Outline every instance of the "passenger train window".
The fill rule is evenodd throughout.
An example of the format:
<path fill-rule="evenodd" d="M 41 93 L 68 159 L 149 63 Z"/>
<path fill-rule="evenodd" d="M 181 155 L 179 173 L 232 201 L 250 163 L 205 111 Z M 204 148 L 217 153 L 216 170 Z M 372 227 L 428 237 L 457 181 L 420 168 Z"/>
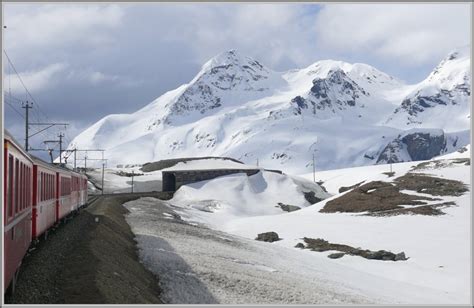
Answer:
<path fill-rule="evenodd" d="M 19 206 L 19 210 L 17 211 L 22 211 L 24 207 L 24 189 L 25 191 L 24 182 L 24 164 L 22 163 L 20 163 L 20 183 L 19 187 L 20 193 L 19 199 L 20 198 Z"/>
<path fill-rule="evenodd" d="M 15 159 L 15 191 L 14 195 L 15 201 L 15 213 L 18 212 L 18 208 L 19 204 L 18 205 L 19 199 L 19 160 L 17 159 Z"/>
<path fill-rule="evenodd" d="M 25 205 L 29 208 L 31 204 L 31 168 L 29 167 L 27 167 L 27 205 Z"/>
<path fill-rule="evenodd" d="M 44 175 L 42 171 L 41 173 L 41 177 L 40 175 L 41 179 L 40 194 L 40 201 L 43 201 L 43 193 L 44 189 L 43 191 L 44 185 Z"/>
<path fill-rule="evenodd" d="M 8 178 L 7 197 L 8 213 L 9 217 L 13 216 L 13 179 L 14 171 L 13 156 L 10 154 L 9 156 L 7 169 L 8 167 Z"/>
<path fill-rule="evenodd" d="M 21 210 L 24 210 L 26 207 L 26 168 L 25 164 L 22 164 L 22 181 L 21 185 L 22 191 L 22 204 Z"/>
<path fill-rule="evenodd" d="M 51 175 L 48 175 L 48 179 L 49 177 L 48 182 L 49 186 L 48 193 L 48 199 L 52 199 L 52 186 Z"/>
<path fill-rule="evenodd" d="M 20 162 L 19 165 L 19 173 L 18 192 L 18 207 L 17 205 L 16 211 L 19 212 L 22 210 L 23 204 L 23 184 L 22 186 L 23 178 L 23 163 Z"/>

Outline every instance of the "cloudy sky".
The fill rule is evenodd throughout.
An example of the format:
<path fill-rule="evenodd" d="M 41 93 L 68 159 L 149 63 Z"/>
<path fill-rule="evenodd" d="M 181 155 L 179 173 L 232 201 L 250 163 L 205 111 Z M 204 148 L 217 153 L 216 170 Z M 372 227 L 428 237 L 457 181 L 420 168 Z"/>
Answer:
<path fill-rule="evenodd" d="M 4 4 L 4 48 L 39 107 L 32 110 L 32 121 L 54 121 L 71 123 L 66 132 L 68 140 L 104 116 L 113 113 L 130 113 L 142 107 L 163 93 L 191 80 L 206 60 L 225 50 L 236 49 L 278 71 L 304 67 L 323 58 L 366 63 L 410 83 L 421 81 L 453 49 L 470 44 L 470 4 L 258 4 L 142 4 L 101 5 L 81 4 Z M 4 55 L 4 93 L 9 104 L 5 105 L 5 126 L 23 142 L 24 120 L 16 111 L 22 112 L 20 100 L 26 100 L 25 90 Z M 44 138 L 53 139 L 58 131 L 51 130 L 33 137 L 32 142 L 38 148 Z"/>

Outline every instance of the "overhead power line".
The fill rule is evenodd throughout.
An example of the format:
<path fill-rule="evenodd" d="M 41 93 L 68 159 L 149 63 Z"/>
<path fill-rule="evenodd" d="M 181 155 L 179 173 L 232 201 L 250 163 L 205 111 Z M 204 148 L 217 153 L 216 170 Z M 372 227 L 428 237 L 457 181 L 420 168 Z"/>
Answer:
<path fill-rule="evenodd" d="M 18 115 L 24 119 L 25 119 L 23 115 L 9 102 L 5 100 L 5 104 L 6 102 L 8 106 L 9 105 L 13 111 L 15 111 Z"/>

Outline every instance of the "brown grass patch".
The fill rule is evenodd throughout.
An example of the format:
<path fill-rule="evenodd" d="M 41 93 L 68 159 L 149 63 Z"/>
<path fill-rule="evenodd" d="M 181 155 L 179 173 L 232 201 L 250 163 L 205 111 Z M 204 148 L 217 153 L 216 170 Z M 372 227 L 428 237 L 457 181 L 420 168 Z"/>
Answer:
<path fill-rule="evenodd" d="M 419 200 L 440 200 L 427 197 L 417 196 L 401 193 L 398 187 L 390 183 L 379 181 L 374 181 L 363 185 L 334 200 L 329 201 L 320 211 L 321 212 L 329 213 L 338 212 L 374 212 L 391 210 L 396 209 L 402 209 L 401 205 L 426 205 L 427 203 Z"/>
<path fill-rule="evenodd" d="M 419 193 L 424 193 L 429 194 L 435 196 L 460 196 L 465 193 L 468 189 L 466 185 L 460 181 L 444 179 L 444 178 L 433 177 L 425 174 L 413 173 L 408 173 L 403 176 L 395 179 L 395 183 L 398 188 L 406 190 L 411 190 L 415 191 Z"/>

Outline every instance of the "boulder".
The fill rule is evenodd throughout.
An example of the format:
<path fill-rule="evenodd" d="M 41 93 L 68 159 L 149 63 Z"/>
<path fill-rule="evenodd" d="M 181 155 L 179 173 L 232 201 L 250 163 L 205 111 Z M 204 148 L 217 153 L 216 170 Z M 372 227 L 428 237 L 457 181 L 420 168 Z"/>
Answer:
<path fill-rule="evenodd" d="M 408 257 L 407 259 L 404 252 L 402 252 L 397 254 L 396 255 L 394 261 L 403 261 L 408 259 Z"/>
<path fill-rule="evenodd" d="M 304 196 L 304 197 L 311 205 L 319 202 L 325 199 L 316 197 L 315 192 L 313 191 L 309 191 L 307 192 L 303 192 Z M 321 188 L 326 191 L 324 187 L 320 184 Z"/>
<path fill-rule="evenodd" d="M 342 253 L 333 253 L 328 255 L 328 258 L 335 259 L 337 259 L 342 257 L 346 254 L 344 253 L 340 252 Z"/>
<path fill-rule="evenodd" d="M 278 204 L 283 211 L 290 212 L 296 211 L 301 209 L 300 207 L 288 204 L 286 204 L 279 202 Z"/>
<path fill-rule="evenodd" d="M 276 232 L 270 231 L 272 232 L 267 232 L 258 234 L 256 240 L 261 241 L 268 242 L 272 242 L 280 240 L 279 236 Z"/>
<path fill-rule="evenodd" d="M 383 250 L 373 252 L 373 251 L 368 252 L 364 257 L 365 257 L 368 259 L 382 260 L 386 261 L 390 260 L 395 261 L 396 254 Z"/>
<path fill-rule="evenodd" d="M 305 247 L 306 246 L 302 243 L 297 243 L 295 246 L 295 248 L 299 248 L 304 249 Z"/>

